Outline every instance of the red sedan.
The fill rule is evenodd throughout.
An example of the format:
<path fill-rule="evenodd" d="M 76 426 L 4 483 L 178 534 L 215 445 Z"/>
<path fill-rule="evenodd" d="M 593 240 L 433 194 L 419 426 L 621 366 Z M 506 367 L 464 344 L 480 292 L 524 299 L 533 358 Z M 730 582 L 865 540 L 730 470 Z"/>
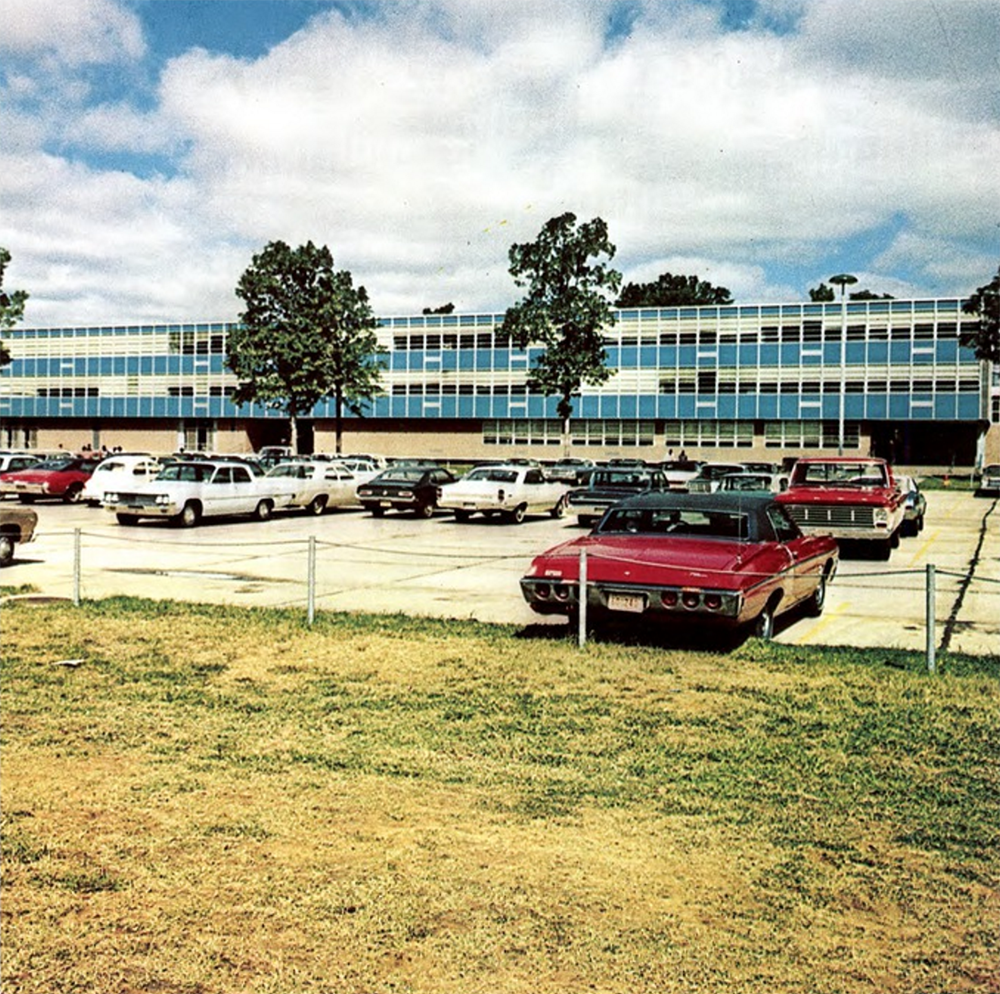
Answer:
<path fill-rule="evenodd" d="M 721 624 L 733 627 L 751 624 L 758 637 L 771 638 L 776 617 L 801 604 L 814 616 L 823 610 L 827 585 L 838 567 L 837 541 L 827 536 L 805 536 L 771 495 L 727 494 L 693 495 L 664 493 L 627 499 L 609 510 L 591 534 L 562 544 L 537 557 L 521 581 L 522 593 L 534 612 L 578 617 L 581 553 L 586 553 L 587 613 L 596 622 L 618 616 L 652 621 Z"/>
<path fill-rule="evenodd" d="M 44 498 L 58 498 L 68 503 L 75 502 L 80 499 L 84 485 L 90 477 L 99 460 L 68 456 L 48 459 L 23 470 L 0 474 L 0 493 L 17 495 L 21 502 L 28 503 Z"/>

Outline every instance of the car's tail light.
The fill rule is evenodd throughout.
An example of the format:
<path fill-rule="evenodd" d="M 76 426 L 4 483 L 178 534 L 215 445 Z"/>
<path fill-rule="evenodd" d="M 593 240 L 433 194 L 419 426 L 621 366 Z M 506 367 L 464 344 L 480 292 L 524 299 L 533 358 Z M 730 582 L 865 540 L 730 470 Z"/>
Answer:
<path fill-rule="evenodd" d="M 551 590 L 549 584 L 543 583 L 535 584 L 534 592 L 537 597 L 541 599 L 546 599 L 550 596 Z"/>
<path fill-rule="evenodd" d="M 661 600 L 664 606 L 672 608 L 678 604 L 679 596 L 677 591 L 668 590 L 662 593 Z"/>
<path fill-rule="evenodd" d="M 701 597 L 699 593 L 695 591 L 684 591 L 681 597 L 681 601 L 684 607 L 690 609 L 694 609 L 698 607 Z"/>
<path fill-rule="evenodd" d="M 566 584 L 562 584 L 554 587 L 554 592 L 556 599 L 563 601 L 568 600 L 570 595 L 570 586 Z"/>
<path fill-rule="evenodd" d="M 497 493 L 497 498 L 498 502 L 503 502 L 505 498 L 505 492 L 503 488 L 500 488 Z"/>
<path fill-rule="evenodd" d="M 722 597 L 718 594 L 706 594 L 704 598 L 704 604 L 707 609 L 715 611 L 720 609 L 722 605 Z"/>

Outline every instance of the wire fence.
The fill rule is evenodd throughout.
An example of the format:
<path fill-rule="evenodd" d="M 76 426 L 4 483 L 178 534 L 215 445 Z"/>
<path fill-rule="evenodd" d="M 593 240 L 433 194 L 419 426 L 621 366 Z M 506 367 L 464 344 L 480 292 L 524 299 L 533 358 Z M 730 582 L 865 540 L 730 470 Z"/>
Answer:
<path fill-rule="evenodd" d="M 323 579 L 327 581 L 336 565 L 347 572 L 342 581 L 364 587 L 364 569 L 424 563 L 424 568 L 442 566 L 440 574 L 483 567 L 509 567 L 525 563 L 525 553 L 476 550 L 420 549 L 407 546 L 393 547 L 363 542 L 322 539 L 312 536 L 254 543 L 197 541 L 197 548 L 207 559 L 193 569 L 164 560 L 169 550 L 190 550 L 191 534 L 153 538 L 145 533 L 140 541 L 128 533 L 91 532 L 79 528 L 47 534 L 49 539 L 71 539 L 73 544 L 72 603 L 80 605 L 86 576 L 109 571 L 100 556 L 110 543 L 136 549 L 136 566 L 118 564 L 114 572 L 274 583 L 299 591 L 286 598 L 282 606 L 304 608 L 308 624 L 314 624 L 321 581 L 320 558 L 325 552 Z M 928 672 L 936 672 L 936 653 L 948 650 L 959 623 L 959 612 L 971 592 L 998 598 L 991 616 L 1000 619 L 1000 579 L 982 575 L 977 569 L 980 549 L 967 570 L 939 569 L 932 564 L 918 567 L 841 571 L 837 578 L 838 589 L 885 589 L 890 578 L 893 588 L 913 598 L 922 594 L 922 618 Z M 594 578 L 587 580 L 588 557 L 592 568 L 596 562 L 678 573 L 688 568 L 687 562 L 655 562 L 599 551 L 590 551 L 579 561 L 579 642 L 585 645 L 587 592 Z M 731 575 L 731 570 L 700 564 L 697 571 L 706 577 Z M 262 560 L 283 560 L 283 571 L 259 569 Z M 939 622 L 938 603 L 946 597 L 950 606 Z M 773 573 L 751 571 L 743 575 L 765 580 Z M 253 562 L 255 571 L 249 576 L 244 569 Z"/>

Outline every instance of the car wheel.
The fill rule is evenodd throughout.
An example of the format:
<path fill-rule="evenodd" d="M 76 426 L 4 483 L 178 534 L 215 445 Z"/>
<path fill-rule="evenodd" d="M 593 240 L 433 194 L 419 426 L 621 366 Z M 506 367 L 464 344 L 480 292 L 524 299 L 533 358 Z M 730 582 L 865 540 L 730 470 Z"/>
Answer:
<path fill-rule="evenodd" d="M 463 510 L 454 510 L 454 517 L 457 523 L 465 523 L 469 521 L 470 517 L 470 512 Z"/>
<path fill-rule="evenodd" d="M 327 497 L 324 495 L 316 495 L 307 507 L 307 512 L 315 516 L 321 516 L 325 511 L 327 503 Z"/>
<path fill-rule="evenodd" d="M 64 503 L 76 503 L 80 502 L 83 489 L 82 484 L 76 483 L 71 485 L 70 485 L 64 493 L 62 499 Z"/>
<path fill-rule="evenodd" d="M 6 567 L 11 563 L 14 557 L 15 541 L 11 536 L 4 534 L 0 536 L 0 567 Z"/>
<path fill-rule="evenodd" d="M 809 615 L 813 617 L 818 617 L 822 614 L 825 604 L 828 574 L 825 570 L 819 578 L 817 585 L 813 593 L 808 599 L 806 605 L 806 610 Z"/>
<path fill-rule="evenodd" d="M 511 511 L 507 512 L 506 519 L 511 523 L 516 524 L 520 524 L 524 521 L 525 515 L 525 507 L 523 504 L 518 506 Z"/>
<path fill-rule="evenodd" d="M 257 521 L 264 522 L 270 520 L 273 514 L 273 505 L 271 501 L 267 500 L 262 500 L 257 505 L 254 512 L 254 517 Z"/>
<path fill-rule="evenodd" d="M 920 514 L 917 518 L 915 524 L 915 532 L 918 534 L 923 531 L 924 527 L 924 515 Z"/>
<path fill-rule="evenodd" d="M 592 527 L 594 522 L 593 516 L 587 515 L 578 515 L 578 522 L 580 526 L 587 527 Z"/>
<path fill-rule="evenodd" d="M 19 501 L 24 504 L 30 504 L 34 503 L 36 499 L 35 495 L 29 494 L 19 494 L 18 497 Z"/>
<path fill-rule="evenodd" d="M 383 517 L 385 513 L 385 509 L 381 507 L 375 506 L 370 508 L 371 513 L 374 517 L 379 518 Z"/>
<path fill-rule="evenodd" d="M 429 519 L 433 517 L 435 509 L 435 504 L 419 504 L 416 512 L 418 517 L 425 519 Z"/>
<path fill-rule="evenodd" d="M 551 509 L 550 514 L 553 519 L 560 519 L 564 517 L 566 510 L 566 499 L 564 495 L 558 501 L 555 506 Z"/>
<path fill-rule="evenodd" d="M 760 613 L 754 623 L 753 628 L 753 634 L 758 638 L 765 641 L 769 641 L 773 638 L 774 632 L 774 611 L 773 606 L 769 603 Z"/>
<path fill-rule="evenodd" d="M 876 551 L 878 560 L 883 561 L 889 561 L 894 547 L 892 538 L 878 542 Z"/>
<path fill-rule="evenodd" d="M 194 502 L 188 502 L 184 507 L 180 513 L 174 519 L 179 526 L 187 528 L 194 527 L 199 523 L 201 516 L 201 510 L 198 504 Z"/>
<path fill-rule="evenodd" d="M 118 523 L 123 526 L 132 526 L 137 524 L 139 520 L 138 516 L 125 513 L 116 513 L 116 518 Z"/>

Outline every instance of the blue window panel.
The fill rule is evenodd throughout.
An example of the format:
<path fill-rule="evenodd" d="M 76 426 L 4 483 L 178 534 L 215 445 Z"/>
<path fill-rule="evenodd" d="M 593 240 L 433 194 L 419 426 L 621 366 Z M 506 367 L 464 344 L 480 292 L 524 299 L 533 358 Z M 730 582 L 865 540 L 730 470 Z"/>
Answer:
<path fill-rule="evenodd" d="M 696 403 L 694 395 L 679 395 L 677 398 L 677 417 L 682 418 L 694 418 L 696 415 Z"/>
<path fill-rule="evenodd" d="M 630 347 L 623 347 L 619 349 L 619 359 L 616 365 L 621 368 L 637 368 L 639 361 L 639 351 L 638 347 L 628 346 Z"/>
<path fill-rule="evenodd" d="M 439 417 L 444 418 L 452 418 L 456 417 L 457 401 L 457 396 L 447 396 L 442 398 Z"/>
<path fill-rule="evenodd" d="M 779 357 L 779 347 L 775 344 L 761 344 L 759 352 L 759 366 L 777 366 Z"/>
<path fill-rule="evenodd" d="M 789 420 L 798 419 L 800 416 L 800 403 L 797 395 L 778 395 L 778 409 L 780 418 Z"/>
<path fill-rule="evenodd" d="M 458 368 L 458 354 L 456 350 L 452 349 L 442 351 L 440 368 L 451 370 Z"/>
<path fill-rule="evenodd" d="M 474 397 L 474 416 L 478 418 L 489 418 L 493 417 L 492 401 L 491 397 L 484 395 Z"/>
<path fill-rule="evenodd" d="M 909 362 L 911 354 L 911 342 L 890 342 L 890 362 L 895 363 L 905 363 Z"/>
<path fill-rule="evenodd" d="M 851 394 L 844 397 L 844 417 L 850 419 L 858 420 L 865 418 L 866 399 L 863 394 Z M 830 416 L 832 420 L 839 417 L 839 409 L 835 408 Z"/>
<path fill-rule="evenodd" d="M 938 361 L 945 362 L 955 362 L 958 357 L 959 349 L 957 340 L 952 339 L 950 340 L 938 340 L 936 352 Z"/>
<path fill-rule="evenodd" d="M 824 361 L 822 355 L 817 353 L 815 354 L 809 354 L 801 355 L 800 360 L 802 367 L 818 367 L 822 365 Z"/>
<path fill-rule="evenodd" d="M 718 398 L 717 407 L 717 417 L 721 419 L 732 419 L 736 418 L 736 399 L 736 395 L 722 395 Z"/>
<path fill-rule="evenodd" d="M 933 353 L 927 352 L 916 352 L 912 355 L 911 360 L 914 365 L 919 365 L 923 366 L 932 365 L 936 362 L 936 357 Z"/>
<path fill-rule="evenodd" d="M 390 416 L 390 397 L 386 395 L 382 395 L 374 398 L 372 413 L 372 417 L 386 417 Z"/>
<path fill-rule="evenodd" d="M 493 360 L 492 365 L 494 369 L 501 370 L 506 370 L 510 368 L 510 349 L 494 349 L 492 353 Z"/>
<path fill-rule="evenodd" d="M 619 417 L 619 398 L 614 396 L 603 396 L 599 398 L 599 417 L 604 418 L 615 418 Z"/>
<path fill-rule="evenodd" d="M 719 367 L 736 367 L 739 363 L 739 349 L 737 345 L 733 344 L 723 344 L 718 347 L 718 363 Z"/>
<path fill-rule="evenodd" d="M 217 374 L 226 372 L 228 368 L 225 361 L 225 356 L 214 354 L 209 357 L 209 370 L 213 373 Z"/>
<path fill-rule="evenodd" d="M 866 346 L 864 342 L 856 342 L 852 341 L 847 343 L 846 348 L 846 363 L 854 365 L 861 365 L 865 363 Z M 832 364 L 839 364 L 839 345 L 831 349 L 832 355 L 828 361 Z"/>
<path fill-rule="evenodd" d="M 493 398 L 493 416 L 497 418 L 506 418 L 511 416 L 509 412 L 509 399 L 506 397 L 499 396 Z"/>
<path fill-rule="evenodd" d="M 657 416 L 661 418 L 674 419 L 677 417 L 677 408 L 676 395 L 659 395 L 657 399 L 658 400 L 657 409 Z"/>
<path fill-rule="evenodd" d="M 758 399 L 758 417 L 761 419 L 767 419 L 772 420 L 778 417 L 778 395 L 761 395 Z"/>
<path fill-rule="evenodd" d="M 140 404 L 139 403 L 140 398 L 136 397 L 125 398 L 124 409 L 125 407 L 125 417 L 132 418 L 137 418 L 140 416 L 139 411 Z"/>
<path fill-rule="evenodd" d="M 884 342 L 870 342 L 868 345 L 868 364 L 885 364 L 888 360 L 888 343 Z"/>
<path fill-rule="evenodd" d="M 899 395 L 890 395 L 889 400 L 889 414 L 890 418 L 896 418 L 905 419 L 909 417 L 910 411 L 909 394 L 901 394 Z"/>
<path fill-rule="evenodd" d="M 621 357 L 623 350 L 617 347 L 606 346 L 604 349 L 607 365 L 613 368 L 617 368 L 623 365 Z"/>
<path fill-rule="evenodd" d="M 163 397 L 153 397 L 153 408 L 152 415 L 155 417 L 163 417 L 167 416 L 167 398 Z"/>
<path fill-rule="evenodd" d="M 965 363 L 977 364 L 977 362 L 974 349 L 960 345 L 958 353 L 958 361 Z"/>
<path fill-rule="evenodd" d="M 619 398 L 618 409 L 618 417 L 626 419 L 635 419 L 638 415 L 638 405 L 636 396 L 624 396 Z"/>
<path fill-rule="evenodd" d="M 392 371 L 404 370 L 408 368 L 408 360 L 409 354 L 406 352 L 391 352 L 389 358 L 389 370 Z"/>
<path fill-rule="evenodd" d="M 580 417 L 595 418 L 600 416 L 600 407 L 599 403 L 600 397 L 591 395 L 581 397 L 577 402 L 580 410 Z"/>
<path fill-rule="evenodd" d="M 678 348 L 678 364 L 682 367 L 695 367 L 697 364 L 697 347 L 684 345 Z"/>
<path fill-rule="evenodd" d="M 801 352 L 801 346 L 798 344 L 784 344 L 779 347 L 780 360 L 782 365 L 791 366 L 798 364 Z"/>
<path fill-rule="evenodd" d="M 475 353 L 469 350 L 461 351 L 457 354 L 457 368 L 464 370 L 470 370 L 475 368 Z"/>
<path fill-rule="evenodd" d="M 840 399 L 838 395 L 827 394 L 822 396 L 820 401 L 821 407 L 821 417 L 825 419 L 838 419 L 840 408 Z M 861 399 L 861 408 L 863 411 L 863 395 L 858 395 Z M 848 402 L 845 396 L 845 405 Z"/>
<path fill-rule="evenodd" d="M 638 417 L 646 419 L 657 417 L 657 397 L 654 395 L 643 395 L 639 397 L 639 406 Z"/>
<path fill-rule="evenodd" d="M 738 361 L 740 366 L 756 366 L 758 363 L 758 347 L 755 345 L 742 344 L 738 346 Z"/>
<path fill-rule="evenodd" d="M 758 413 L 757 396 L 750 394 L 738 394 L 736 397 L 736 417 L 739 419 L 747 419 L 756 418 Z"/>
<path fill-rule="evenodd" d="M 154 357 L 150 356 L 143 356 L 139 358 L 137 367 L 135 371 L 141 375 L 152 375 L 154 368 Z"/>
<path fill-rule="evenodd" d="M 474 352 L 476 357 L 475 364 L 476 368 L 482 370 L 488 370 L 493 368 L 493 350 L 483 349 L 478 349 Z"/>
<path fill-rule="evenodd" d="M 641 368 L 656 368 L 659 358 L 658 353 L 661 351 L 655 346 L 642 346 L 639 351 L 639 361 Z"/>
<path fill-rule="evenodd" d="M 958 396 L 958 418 L 963 419 L 975 419 L 979 417 L 980 412 L 978 395 L 962 394 Z"/>
<path fill-rule="evenodd" d="M 394 395 L 391 399 L 392 400 L 391 417 L 406 417 L 406 402 L 407 398 L 404 396 L 395 397 Z"/>
<path fill-rule="evenodd" d="M 677 365 L 678 355 L 678 351 L 676 347 L 672 346 L 662 346 L 658 348 L 658 364 L 659 368 L 673 368 Z"/>
<path fill-rule="evenodd" d="M 475 416 L 475 398 L 471 396 L 458 396 L 457 416 L 461 418 L 470 418 Z"/>

